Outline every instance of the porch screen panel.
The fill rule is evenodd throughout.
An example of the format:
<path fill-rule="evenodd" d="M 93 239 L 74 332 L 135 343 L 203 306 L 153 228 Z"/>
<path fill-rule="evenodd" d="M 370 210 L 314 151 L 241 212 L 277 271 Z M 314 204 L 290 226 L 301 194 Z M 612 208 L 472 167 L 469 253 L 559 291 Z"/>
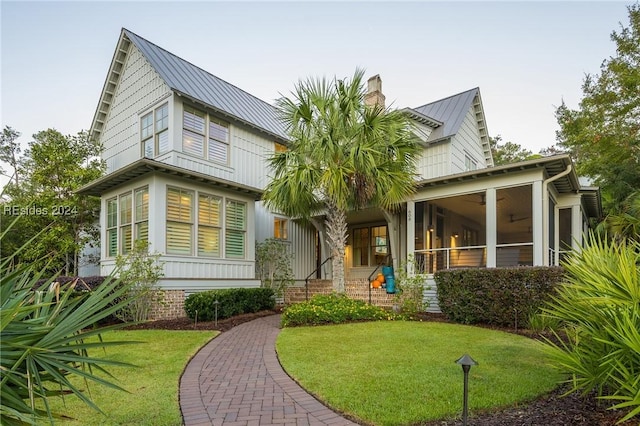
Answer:
<path fill-rule="evenodd" d="M 232 200 L 227 200 L 226 205 L 225 255 L 229 258 L 245 258 L 245 246 L 247 213 L 246 204 L 244 203 Z"/>
<path fill-rule="evenodd" d="M 198 203 L 198 255 L 203 256 L 220 257 L 221 213 L 221 198 L 209 195 L 199 194 Z"/>
<path fill-rule="evenodd" d="M 172 254 L 187 255 L 191 255 L 192 239 L 193 211 L 193 192 L 168 187 L 167 192 L 167 253 Z"/>

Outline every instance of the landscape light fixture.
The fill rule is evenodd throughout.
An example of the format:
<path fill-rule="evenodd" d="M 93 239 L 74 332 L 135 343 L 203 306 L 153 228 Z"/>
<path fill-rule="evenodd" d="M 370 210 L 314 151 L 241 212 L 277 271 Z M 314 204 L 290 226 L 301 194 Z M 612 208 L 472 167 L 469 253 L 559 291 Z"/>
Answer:
<path fill-rule="evenodd" d="M 464 354 L 462 357 L 455 361 L 458 364 L 462 366 L 464 377 L 463 403 L 463 426 L 467 426 L 468 410 L 468 376 L 470 368 L 474 365 L 478 365 L 478 363 L 474 360 L 467 354 Z"/>

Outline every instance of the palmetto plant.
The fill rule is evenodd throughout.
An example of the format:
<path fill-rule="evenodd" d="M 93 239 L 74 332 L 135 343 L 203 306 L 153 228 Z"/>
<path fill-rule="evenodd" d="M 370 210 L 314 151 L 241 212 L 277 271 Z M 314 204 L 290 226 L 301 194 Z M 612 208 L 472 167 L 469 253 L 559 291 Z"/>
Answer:
<path fill-rule="evenodd" d="M 107 279 L 104 284 L 90 292 L 81 292 L 74 289 L 75 284 L 60 286 L 51 279 L 43 287 L 35 288 L 37 280 L 43 275 L 27 265 L 11 266 L 8 258 L 0 262 L 0 357 L 1 381 L 0 424 L 7 425 L 35 424 L 47 419 L 51 423 L 63 414 L 51 411 L 48 398 L 73 394 L 95 409 L 99 409 L 71 377 L 75 376 L 84 380 L 84 389 L 90 381 L 118 389 L 122 389 L 101 376 L 109 375 L 103 366 L 124 364 L 91 356 L 95 350 L 132 342 L 106 342 L 86 339 L 125 325 L 95 327 L 98 321 L 112 314 L 130 300 L 121 300 L 114 304 L 127 290 L 115 280 Z"/>
<path fill-rule="evenodd" d="M 558 290 L 547 308 L 543 309 L 545 313 L 567 325 L 568 342 L 556 344 L 549 341 L 548 346 L 556 365 L 571 376 L 568 381 L 572 386 L 572 390 L 588 391 L 596 390 L 603 399 L 612 400 L 618 403 L 611 408 L 630 408 L 630 412 L 623 420 L 640 415 L 640 242 L 632 240 L 622 241 L 591 235 L 585 248 L 580 252 L 573 253 L 564 265 L 567 272 L 566 281 Z"/>
<path fill-rule="evenodd" d="M 357 70 L 352 78 L 343 80 L 309 79 L 298 84 L 291 98 L 283 97 L 277 101 L 279 116 L 286 126 L 290 141 L 287 151 L 275 153 L 269 160 L 274 177 L 267 186 L 264 197 L 267 206 L 293 217 L 309 218 L 324 215 L 332 259 L 334 290 L 344 292 L 344 257 L 347 234 L 346 212 L 365 207 L 394 208 L 414 191 L 415 167 L 419 147 L 411 130 L 409 119 L 400 111 L 388 109 L 381 105 L 364 105 L 363 70 Z"/>

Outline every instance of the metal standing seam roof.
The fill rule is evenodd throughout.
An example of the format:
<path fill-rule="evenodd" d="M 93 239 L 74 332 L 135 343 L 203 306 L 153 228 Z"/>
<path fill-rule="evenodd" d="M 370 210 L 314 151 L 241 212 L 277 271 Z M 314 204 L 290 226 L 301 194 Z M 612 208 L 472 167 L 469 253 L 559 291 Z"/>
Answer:
<path fill-rule="evenodd" d="M 412 109 L 419 113 L 432 118 L 443 123 L 443 125 L 434 131 L 430 140 L 440 139 L 450 137 L 457 133 L 479 90 L 477 87 L 469 90 L 440 100 L 417 107 Z"/>
<path fill-rule="evenodd" d="M 277 117 L 276 107 L 217 77 L 135 34 L 127 29 L 123 29 L 124 33 L 141 52 L 160 76 L 171 89 L 203 103 L 218 111 L 258 128 L 283 140 L 287 139 L 284 125 Z"/>

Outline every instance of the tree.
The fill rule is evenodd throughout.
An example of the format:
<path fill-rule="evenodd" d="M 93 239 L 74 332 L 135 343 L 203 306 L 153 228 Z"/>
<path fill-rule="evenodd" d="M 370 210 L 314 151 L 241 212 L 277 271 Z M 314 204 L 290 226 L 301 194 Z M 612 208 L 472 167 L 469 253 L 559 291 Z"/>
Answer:
<path fill-rule="evenodd" d="M 495 166 L 509 164 L 541 157 L 541 155 L 532 153 L 531 151 L 524 148 L 520 145 L 509 141 L 503 143 L 501 134 L 494 137 L 489 137 L 490 145 Z"/>
<path fill-rule="evenodd" d="M 576 160 L 578 172 L 592 178 L 602 189 L 605 210 L 616 209 L 622 204 L 629 194 L 640 189 L 640 3 L 628 7 L 630 26 L 612 33 L 611 38 L 616 44 L 616 55 L 602 62 L 599 75 L 587 75 L 582 84 L 583 97 L 577 110 L 571 109 L 563 102 L 556 112 L 556 117 L 560 126 L 557 136 L 560 145 L 568 150 Z"/>
<path fill-rule="evenodd" d="M 6 229 L 16 218 L 19 222 L 4 236 L 0 249 L 3 256 L 13 256 L 16 250 L 42 229 L 48 228 L 48 232 L 43 234 L 13 261 L 37 262 L 41 266 L 45 260 L 49 263 L 49 273 L 63 270 L 66 275 L 77 273 L 78 255 L 86 243 L 97 238 L 97 224 L 100 204 L 98 198 L 80 196 L 74 192 L 82 186 L 100 177 L 104 172 L 104 162 L 99 159 L 101 145 L 89 139 L 86 131 L 74 136 L 64 136 L 53 128 L 36 134 L 25 153 L 17 162 L 16 176 L 20 175 L 20 180 L 15 179 L 6 185 L 5 192 L 9 199 L 2 202 L 2 228 Z"/>
<path fill-rule="evenodd" d="M 276 102 L 279 114 L 287 128 L 291 142 L 287 151 L 276 153 L 268 160 L 274 175 L 265 192 L 264 199 L 267 206 L 293 217 L 309 218 L 325 214 L 328 242 L 332 257 L 334 291 L 344 292 L 344 258 L 347 235 L 346 213 L 351 210 L 369 207 L 393 209 L 414 191 L 416 158 L 420 149 L 411 131 L 409 119 L 400 111 L 388 109 L 380 105 L 367 106 L 364 102 L 363 70 L 356 70 L 352 79 L 309 79 L 299 82 L 291 98 L 283 97 Z"/>
<path fill-rule="evenodd" d="M 13 168 L 13 174 L 11 175 L 6 174 L 0 167 L 0 174 L 3 174 L 13 180 L 14 180 L 16 185 L 19 185 L 18 162 L 21 150 L 20 145 L 17 140 L 21 135 L 21 133 L 8 126 L 5 126 L 0 137 L 0 161 L 7 163 Z"/>

